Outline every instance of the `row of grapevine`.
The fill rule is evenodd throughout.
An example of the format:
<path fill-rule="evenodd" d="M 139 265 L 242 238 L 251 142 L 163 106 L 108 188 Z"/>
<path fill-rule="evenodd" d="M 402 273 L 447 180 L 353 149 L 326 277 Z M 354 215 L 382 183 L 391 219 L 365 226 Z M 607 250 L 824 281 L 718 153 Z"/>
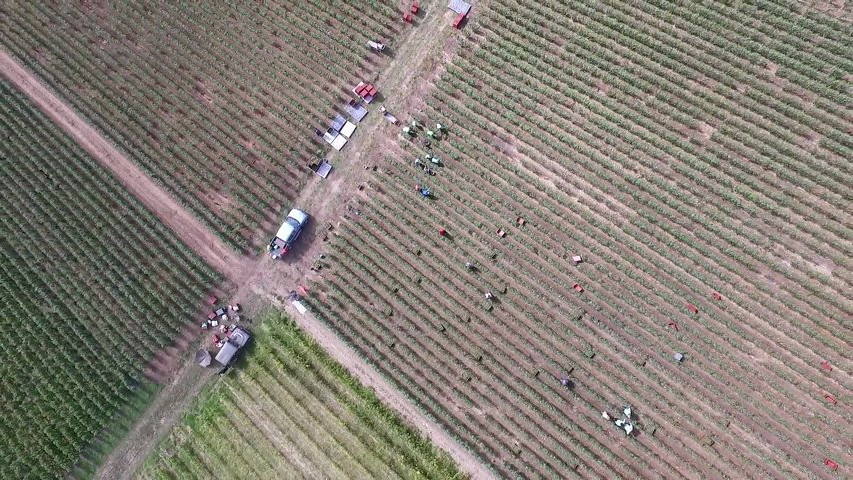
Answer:
<path fill-rule="evenodd" d="M 297 192 L 311 173 L 304 166 L 327 151 L 327 145 L 313 136 L 314 128 L 322 129 L 353 82 L 378 70 L 381 56 L 366 53 L 366 40 L 391 36 L 392 7 L 386 2 L 373 2 L 368 9 L 343 1 L 251 5 L 176 3 L 166 4 L 125 3 L 111 5 L 45 2 L 14 2 L 2 11 L 5 28 L 0 38 L 4 47 L 21 60 L 229 244 L 246 250 L 258 245 L 256 235 Z"/>
<path fill-rule="evenodd" d="M 450 479 L 462 477 L 453 462 L 416 433 L 339 365 L 290 320 L 278 312 L 271 311 L 263 315 L 263 325 L 257 333 L 250 359 L 235 372 L 214 385 L 184 417 L 139 472 L 141 478 L 313 478 L 369 479 L 420 478 Z"/>
<path fill-rule="evenodd" d="M 450 134 L 427 149 L 409 139 L 392 149 L 337 233 L 312 305 L 324 319 L 457 438 L 505 476 L 535 478 L 828 478 L 824 458 L 848 459 L 839 426 L 853 420 L 850 412 L 825 401 L 824 394 L 843 394 L 850 358 L 848 317 L 853 316 L 850 200 L 846 183 L 853 170 L 843 79 L 851 65 L 844 25 L 820 15 L 798 16 L 784 2 L 759 2 L 755 5 L 679 5 L 663 2 L 496 2 L 479 11 L 460 43 L 460 55 L 447 69 L 417 120 L 449 125 Z M 640 436 L 629 438 L 602 420 L 600 412 L 630 402 L 640 414 Z M 429 151 L 446 164 L 430 177 L 411 164 Z M 574 388 L 568 391 L 557 381 L 571 366 Z M 411 186 L 428 185 L 435 196 L 423 200 Z M 830 373 L 819 367 L 827 358 L 838 367 Z M 671 361 L 675 351 L 688 354 L 684 364 Z M 575 268 L 569 258 L 581 253 L 587 260 Z M 698 315 L 684 308 L 687 302 L 698 306 Z M 782 414 L 769 405 L 786 405 Z"/>
<path fill-rule="evenodd" d="M 2 86 L 2 148 L 0 176 L 8 191 L 0 201 L 5 232 L 0 241 L 0 299 L 4 314 L 0 321 L 4 330 L 1 400 L 6 407 L 5 424 L 16 435 L 3 435 L 0 446 L 7 474 L 15 478 L 46 478 L 68 473 L 77 462 L 77 472 L 91 469 L 95 458 L 80 457 L 86 447 L 93 444 L 115 423 L 115 415 L 135 403 L 145 383 L 141 374 L 148 360 L 166 345 L 197 312 L 206 290 L 219 280 L 216 274 L 179 242 L 114 179 L 6 82 Z"/>

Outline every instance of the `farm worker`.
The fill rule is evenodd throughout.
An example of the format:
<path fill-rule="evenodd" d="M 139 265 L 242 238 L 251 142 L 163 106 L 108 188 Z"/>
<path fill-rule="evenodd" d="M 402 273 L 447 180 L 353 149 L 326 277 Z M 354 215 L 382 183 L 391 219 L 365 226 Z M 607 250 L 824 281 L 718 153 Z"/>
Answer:
<path fill-rule="evenodd" d="M 562 377 L 560 380 L 561 385 L 565 387 L 568 387 L 569 383 L 569 379 L 566 377 Z"/>
<path fill-rule="evenodd" d="M 442 124 L 438 123 L 436 123 L 436 130 L 441 131 L 439 132 L 446 130 L 446 129 Z"/>
<path fill-rule="evenodd" d="M 473 270 L 474 266 L 473 263 L 469 262 L 466 262 L 465 265 L 466 269 L 469 270 Z"/>
<path fill-rule="evenodd" d="M 486 292 L 485 294 L 485 298 L 490 300 L 493 299 L 494 296 L 493 295 L 491 292 Z"/>
<path fill-rule="evenodd" d="M 440 236 L 446 236 L 447 234 L 446 230 L 442 228 L 443 229 L 439 229 L 438 232 Z"/>

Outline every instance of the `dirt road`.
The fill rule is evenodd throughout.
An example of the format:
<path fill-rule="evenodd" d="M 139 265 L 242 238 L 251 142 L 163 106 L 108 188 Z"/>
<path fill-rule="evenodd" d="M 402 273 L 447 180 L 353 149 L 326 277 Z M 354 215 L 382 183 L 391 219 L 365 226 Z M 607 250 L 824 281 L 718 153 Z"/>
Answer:
<path fill-rule="evenodd" d="M 7 80 L 26 95 L 64 131 L 70 135 L 80 146 L 115 174 L 125 187 L 182 240 L 202 257 L 210 265 L 218 271 L 228 276 L 245 268 L 246 262 L 240 255 L 226 246 L 194 216 L 169 195 L 137 166 L 52 92 L 46 86 L 5 51 L 0 51 L 0 69 Z"/>
<path fill-rule="evenodd" d="M 363 384 L 369 386 L 383 403 L 393 409 L 407 422 L 427 437 L 439 448 L 447 452 L 460 466 L 461 470 L 469 474 L 472 479 L 489 479 L 496 478 L 494 474 L 465 448 L 454 440 L 440 425 L 423 414 L 418 407 L 405 397 L 374 368 L 362 360 L 358 353 L 345 343 L 328 327 L 309 313 L 302 315 L 288 304 L 285 309 L 305 331 L 309 333 L 333 358 L 344 365 Z M 354 358 L 360 359 L 354 362 Z"/>
<path fill-rule="evenodd" d="M 0 51 L 0 67 L 5 78 L 31 98 L 33 102 L 90 154 L 115 174 L 131 193 L 137 198 L 184 242 L 237 287 L 236 301 L 257 294 L 272 301 L 306 280 L 314 259 L 322 252 L 325 245 L 319 241 L 304 242 L 303 250 L 292 261 L 274 263 L 265 258 L 244 257 L 230 249 L 112 144 L 5 51 Z M 388 99 L 386 104 L 400 114 L 409 114 L 445 61 L 449 61 L 448 46 L 452 43 L 449 17 L 435 1 L 423 7 L 427 13 L 394 51 L 392 59 L 376 81 Z M 159 441 L 181 417 L 183 413 L 213 375 L 213 371 L 200 369 L 185 361 L 97 472 L 98 479 L 130 478 Z M 381 400 L 393 408 L 439 447 L 449 453 L 465 472 L 476 478 L 494 478 L 492 472 L 449 436 L 439 425 L 428 418 L 324 324 L 311 315 L 300 315 L 287 306 L 302 327 L 365 385 L 374 389 Z M 327 181 L 316 179 L 308 184 L 294 203 L 312 213 L 315 225 L 333 224 L 340 218 L 346 203 L 366 174 L 364 168 L 379 151 L 388 134 L 381 131 L 389 127 L 382 116 L 374 111 L 359 127 L 358 132 L 343 151 L 329 156 L 336 169 Z M 314 231 L 315 240 L 322 234 Z"/>

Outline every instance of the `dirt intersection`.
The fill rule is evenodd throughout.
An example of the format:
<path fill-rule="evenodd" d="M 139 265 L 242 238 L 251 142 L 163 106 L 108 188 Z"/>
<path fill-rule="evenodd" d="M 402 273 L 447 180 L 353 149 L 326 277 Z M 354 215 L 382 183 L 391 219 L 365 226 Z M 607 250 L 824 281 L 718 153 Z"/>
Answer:
<path fill-rule="evenodd" d="M 0 69 L 7 80 L 31 98 L 33 102 L 90 154 L 113 172 L 132 194 L 137 198 L 184 242 L 236 287 L 235 302 L 260 297 L 285 308 L 310 335 L 364 384 L 372 388 L 379 398 L 454 458 L 462 470 L 475 478 L 493 478 L 494 474 L 465 448 L 452 439 L 442 427 L 427 417 L 324 324 L 309 314 L 300 315 L 291 307 L 276 300 L 309 278 L 311 265 L 324 248 L 319 231 L 323 225 L 336 223 L 356 186 L 365 180 L 364 165 L 372 164 L 386 140 L 380 130 L 388 124 L 375 112 L 367 117 L 343 152 L 332 155 L 331 161 L 336 167 L 328 180 L 312 179 L 293 204 L 309 211 L 314 218 L 313 242 L 309 231 L 289 262 L 274 263 L 264 256 L 253 258 L 241 256 L 228 247 L 119 150 L 5 51 L 0 51 Z M 449 60 L 448 47 L 455 44 L 448 18 L 437 4 L 427 6 L 427 14 L 396 49 L 392 59 L 376 80 L 389 97 L 385 104 L 405 120 L 434 79 L 433 70 Z M 211 370 L 200 369 L 190 362 L 184 361 L 152 403 L 108 457 L 95 475 L 99 478 L 130 478 L 159 441 L 179 419 L 214 374 Z"/>

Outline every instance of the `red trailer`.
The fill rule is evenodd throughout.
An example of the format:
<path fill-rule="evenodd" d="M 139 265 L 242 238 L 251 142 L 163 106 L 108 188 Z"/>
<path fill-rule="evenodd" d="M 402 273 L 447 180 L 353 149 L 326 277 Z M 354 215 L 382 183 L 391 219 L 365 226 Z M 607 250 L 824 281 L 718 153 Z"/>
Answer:
<path fill-rule="evenodd" d="M 457 16 L 453 23 L 453 28 L 459 29 L 467 15 L 470 12 L 471 6 L 470 4 L 463 0 L 450 0 L 448 4 L 448 9 L 456 13 Z"/>
<path fill-rule="evenodd" d="M 377 95 L 378 91 L 374 85 L 364 82 L 359 82 L 359 84 L 352 90 L 356 95 L 364 100 L 368 104 L 372 102 Z"/>
<path fill-rule="evenodd" d="M 466 14 L 462 13 L 460 13 L 456 18 L 453 23 L 452 26 L 457 29 L 459 29 L 466 16 Z"/>

